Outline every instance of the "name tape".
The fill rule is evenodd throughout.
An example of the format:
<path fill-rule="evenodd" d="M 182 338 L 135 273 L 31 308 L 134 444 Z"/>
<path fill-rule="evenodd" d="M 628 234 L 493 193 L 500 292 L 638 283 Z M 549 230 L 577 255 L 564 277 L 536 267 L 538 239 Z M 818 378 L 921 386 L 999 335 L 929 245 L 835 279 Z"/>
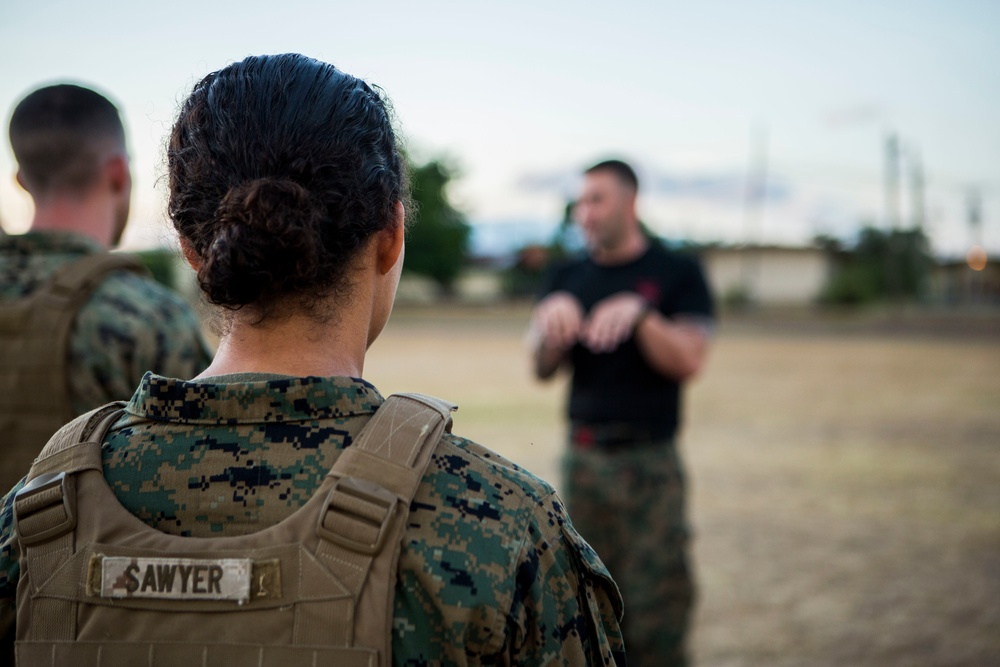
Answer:
<path fill-rule="evenodd" d="M 182 600 L 229 600 L 244 604 L 250 599 L 252 560 L 234 558 L 212 559 L 198 559 L 151 557 L 103 557 L 101 566 L 102 570 L 100 596 L 106 598 L 140 598 Z"/>

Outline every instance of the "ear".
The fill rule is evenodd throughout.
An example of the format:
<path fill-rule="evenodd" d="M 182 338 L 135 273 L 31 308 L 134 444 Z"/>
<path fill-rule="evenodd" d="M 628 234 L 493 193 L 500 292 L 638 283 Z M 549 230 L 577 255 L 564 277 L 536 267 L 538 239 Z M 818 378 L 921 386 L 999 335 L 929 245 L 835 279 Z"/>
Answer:
<path fill-rule="evenodd" d="M 108 159 L 105 168 L 105 172 L 112 189 L 116 194 L 129 192 L 131 187 L 131 177 L 127 155 L 117 154 Z"/>
<path fill-rule="evenodd" d="M 405 212 L 402 202 L 397 201 L 394 210 L 393 221 L 389 227 L 379 232 L 377 264 L 380 274 L 384 275 L 389 273 L 401 258 L 404 246 L 405 230 Z"/>
<path fill-rule="evenodd" d="M 200 270 L 202 263 L 200 258 L 189 241 L 184 238 L 180 238 L 180 244 L 183 255 L 188 263 L 196 273 Z"/>

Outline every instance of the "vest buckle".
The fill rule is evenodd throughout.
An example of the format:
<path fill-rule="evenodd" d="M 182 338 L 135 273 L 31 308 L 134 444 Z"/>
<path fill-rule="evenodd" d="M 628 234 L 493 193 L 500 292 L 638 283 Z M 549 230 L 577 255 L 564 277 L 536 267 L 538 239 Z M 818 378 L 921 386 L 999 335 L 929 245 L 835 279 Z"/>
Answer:
<path fill-rule="evenodd" d="M 373 482 L 353 477 L 343 477 L 336 480 L 326 499 L 318 521 L 317 534 L 328 541 L 360 554 L 373 555 L 380 550 L 389 532 L 388 528 L 394 515 L 398 500 L 395 494 Z"/>
<path fill-rule="evenodd" d="M 74 477 L 63 472 L 42 474 L 31 480 L 16 493 L 14 500 L 14 510 L 17 534 L 22 545 L 31 546 L 57 538 L 73 530 L 77 523 L 75 483 Z"/>

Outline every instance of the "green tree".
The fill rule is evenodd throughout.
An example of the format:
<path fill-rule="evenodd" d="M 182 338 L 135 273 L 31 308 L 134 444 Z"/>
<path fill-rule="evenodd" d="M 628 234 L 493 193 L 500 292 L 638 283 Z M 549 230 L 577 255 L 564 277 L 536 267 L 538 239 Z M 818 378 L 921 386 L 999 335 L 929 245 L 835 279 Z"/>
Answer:
<path fill-rule="evenodd" d="M 462 213 L 451 205 L 446 188 L 456 175 L 455 168 L 443 160 L 435 159 L 421 165 L 411 165 L 412 190 L 415 207 L 415 213 L 408 232 L 404 271 L 432 278 L 446 295 L 453 293 L 456 280 L 466 262 L 471 229 Z"/>
<path fill-rule="evenodd" d="M 161 248 L 139 251 L 135 253 L 150 272 L 156 281 L 174 290 L 178 289 L 175 263 L 177 255 L 176 251 Z"/>
<path fill-rule="evenodd" d="M 503 273 L 503 292 L 510 297 L 519 298 L 536 296 L 549 266 L 567 257 L 570 253 L 570 234 L 573 223 L 573 210 L 576 203 L 571 200 L 566 202 L 561 220 L 549 242 L 545 244 L 532 243 L 518 249 L 515 260 Z"/>
<path fill-rule="evenodd" d="M 921 228 L 885 231 L 867 225 L 861 231 L 853 247 L 844 247 L 830 239 L 816 239 L 818 243 L 834 256 L 836 268 L 824 292 L 823 300 L 829 303 L 856 304 L 881 300 L 917 300 L 926 293 L 932 262 L 928 241 Z"/>

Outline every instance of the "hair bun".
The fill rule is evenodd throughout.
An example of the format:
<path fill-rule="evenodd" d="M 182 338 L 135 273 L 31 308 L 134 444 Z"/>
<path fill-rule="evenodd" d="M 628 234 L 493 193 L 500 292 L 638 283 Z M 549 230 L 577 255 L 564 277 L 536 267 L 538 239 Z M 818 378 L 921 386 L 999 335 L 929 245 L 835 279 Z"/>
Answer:
<path fill-rule="evenodd" d="M 307 207 L 309 200 L 309 192 L 305 187 L 289 179 L 273 177 L 263 177 L 233 186 L 222 199 L 216 212 L 216 222 L 220 224 L 266 224 L 275 211 L 280 211 L 285 208 L 296 208 Z"/>
<path fill-rule="evenodd" d="M 315 201 L 301 184 L 286 178 L 264 177 L 236 185 L 225 194 L 215 213 L 214 225 L 216 233 L 206 249 L 198 278 L 210 301 L 219 305 L 237 308 L 252 303 L 269 294 L 286 292 L 296 285 L 300 285 L 301 275 L 314 275 L 320 262 L 319 253 L 321 228 L 327 213 Z"/>

